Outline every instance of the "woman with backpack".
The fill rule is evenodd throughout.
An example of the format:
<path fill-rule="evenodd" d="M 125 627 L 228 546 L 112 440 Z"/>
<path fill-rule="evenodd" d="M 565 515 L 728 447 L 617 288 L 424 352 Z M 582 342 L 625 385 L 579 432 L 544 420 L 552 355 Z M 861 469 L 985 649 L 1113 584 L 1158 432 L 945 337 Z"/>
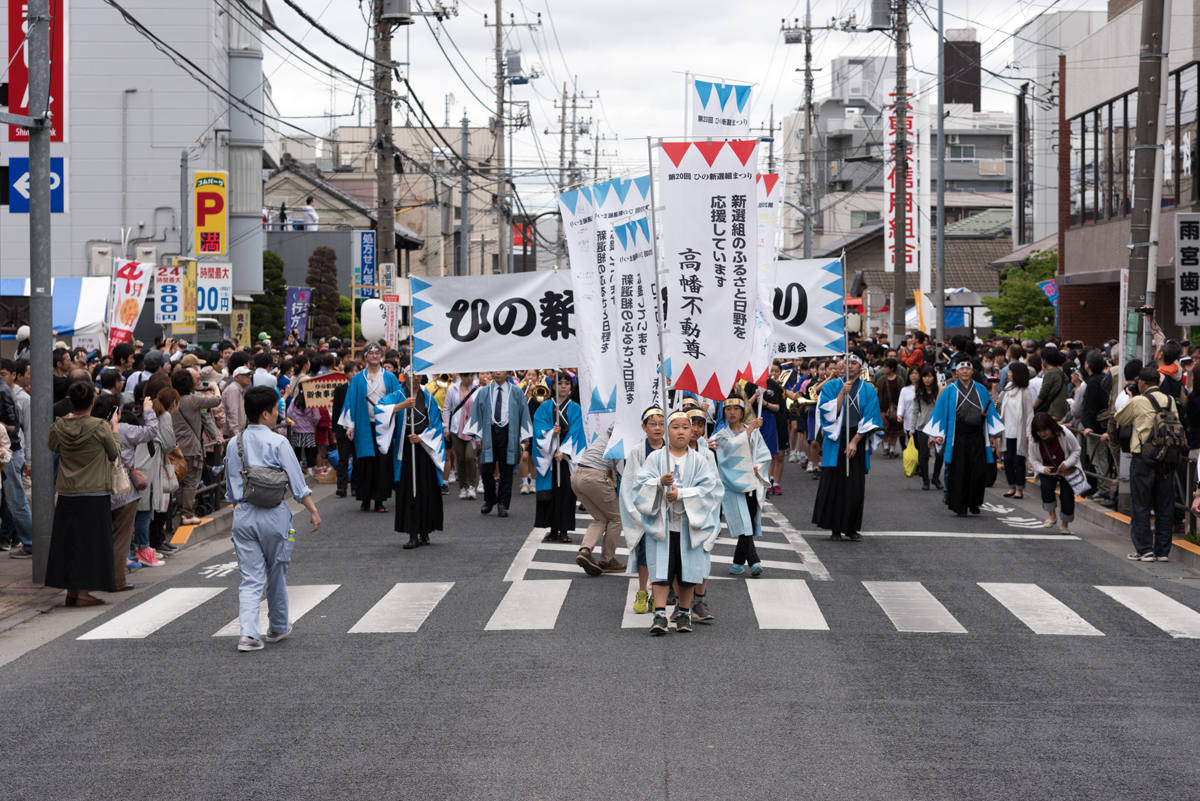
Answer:
<path fill-rule="evenodd" d="M 1061 502 L 1060 533 L 1069 534 L 1069 523 L 1074 519 L 1075 493 L 1068 478 L 1080 469 L 1080 446 L 1074 434 L 1064 429 L 1046 412 L 1033 415 L 1028 451 L 1030 464 L 1039 479 L 1043 507 L 1049 514 L 1042 527 L 1051 529 L 1056 521 L 1056 506 Z M 1060 497 L 1056 503 L 1056 490 Z"/>

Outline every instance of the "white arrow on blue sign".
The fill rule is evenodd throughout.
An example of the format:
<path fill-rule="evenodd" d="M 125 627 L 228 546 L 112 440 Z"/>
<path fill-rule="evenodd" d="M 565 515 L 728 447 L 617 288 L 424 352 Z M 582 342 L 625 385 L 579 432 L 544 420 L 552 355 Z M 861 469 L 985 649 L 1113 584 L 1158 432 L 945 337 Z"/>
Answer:
<path fill-rule="evenodd" d="M 10 212 L 16 214 L 29 214 L 30 180 L 29 158 L 11 157 L 9 161 L 9 177 L 10 183 L 9 202 Z M 65 207 L 64 157 L 51 158 L 51 213 L 64 213 Z"/>

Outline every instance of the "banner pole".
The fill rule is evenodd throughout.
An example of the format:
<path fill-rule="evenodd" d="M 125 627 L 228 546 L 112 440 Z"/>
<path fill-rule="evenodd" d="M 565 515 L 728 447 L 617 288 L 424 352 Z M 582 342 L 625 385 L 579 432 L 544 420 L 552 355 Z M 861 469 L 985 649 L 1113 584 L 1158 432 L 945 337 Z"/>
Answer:
<path fill-rule="evenodd" d="M 844 366 L 845 370 L 844 383 L 848 393 L 849 389 L 849 359 L 850 355 L 848 347 L 848 332 L 846 324 L 846 306 L 845 302 L 846 290 L 845 251 L 843 250 L 840 260 L 840 265 L 843 288 L 843 333 L 845 360 Z M 850 476 L 850 460 L 848 449 L 850 436 L 848 411 L 845 401 L 842 409 L 846 423 L 845 440 L 847 450 L 846 465 L 846 478 Z M 848 403 L 849 396 L 845 399 Z"/>
<path fill-rule="evenodd" d="M 690 71 L 685 71 L 685 87 L 683 109 L 685 122 L 683 131 L 685 139 L 688 132 L 688 124 L 689 120 L 688 111 L 688 105 L 691 83 L 691 76 Z M 651 180 L 653 181 L 653 176 Z"/>
<path fill-rule="evenodd" d="M 416 443 L 410 443 L 412 454 L 411 471 L 414 503 L 417 499 L 416 458 Z M 416 376 L 410 373 L 410 379 L 412 386 L 412 396 L 414 400 L 413 414 L 408 414 L 410 434 L 415 434 L 415 398 L 417 391 Z M 409 278 L 410 288 L 410 327 L 415 332 L 415 325 L 413 325 L 413 295 L 412 278 L 410 274 Z M 415 336 L 410 338 L 411 342 L 415 346 Z M 412 368 L 410 360 L 410 371 Z"/>
<path fill-rule="evenodd" d="M 667 398 L 665 364 L 665 355 L 663 339 L 665 321 L 665 312 L 662 308 L 662 297 L 657 242 L 656 207 L 655 179 L 653 167 L 653 147 L 651 138 L 647 136 L 648 171 L 650 176 L 650 206 L 649 213 L 651 232 L 651 248 L 653 255 L 652 261 L 654 280 L 654 305 L 657 323 L 657 334 L 659 349 L 659 396 L 660 406 L 666 413 L 667 407 Z"/>

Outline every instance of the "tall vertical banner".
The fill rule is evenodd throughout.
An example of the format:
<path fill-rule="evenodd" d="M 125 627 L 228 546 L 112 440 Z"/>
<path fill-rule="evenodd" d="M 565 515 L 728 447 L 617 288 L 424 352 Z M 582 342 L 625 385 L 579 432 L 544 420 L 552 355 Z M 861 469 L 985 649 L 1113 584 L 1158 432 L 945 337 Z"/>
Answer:
<path fill-rule="evenodd" d="M 695 392 L 713 400 L 724 400 L 740 376 L 749 369 L 753 345 L 758 268 L 757 194 L 756 175 L 757 139 L 719 142 L 663 142 L 660 146 L 659 175 L 667 297 L 668 350 L 675 389 Z"/>
<path fill-rule="evenodd" d="M 1182 326 L 1200 325 L 1200 213 L 1175 213 L 1175 280 L 1175 324 Z"/>
<path fill-rule="evenodd" d="M 285 337 L 295 331 L 301 339 L 307 340 L 307 327 L 312 288 L 287 288 L 285 300 Z"/>
<path fill-rule="evenodd" d="M 183 319 L 183 287 L 186 268 L 178 266 L 158 265 L 155 268 L 155 286 L 156 298 L 155 323 L 161 325 L 172 325 L 182 323 Z"/>
<path fill-rule="evenodd" d="M 638 444 L 644 435 L 641 426 L 641 413 L 660 398 L 660 377 L 656 311 L 657 307 L 654 297 L 654 244 L 651 238 L 649 222 L 644 213 L 614 225 L 613 272 L 615 292 L 615 360 L 619 373 L 616 401 L 614 430 L 605 455 L 605 459 L 625 459 L 628 452 Z"/>
<path fill-rule="evenodd" d="M 119 344 L 132 342 L 133 332 L 138 320 L 151 278 L 155 271 L 155 265 L 122 259 L 115 259 L 109 325 L 109 338 L 107 352 L 111 354 L 114 347 Z"/>
<path fill-rule="evenodd" d="M 198 294 L 197 263 L 193 260 L 187 260 L 183 266 L 183 288 L 182 292 L 183 308 L 183 317 L 182 322 L 175 324 L 172 329 L 172 333 L 181 334 L 195 334 L 197 323 L 197 300 Z"/>
<path fill-rule="evenodd" d="M 753 85 L 740 85 L 717 83 L 709 81 L 693 80 L 689 95 L 691 110 L 689 114 L 690 129 L 689 134 L 694 137 L 745 137 L 750 135 L 749 118 Z"/>
<path fill-rule="evenodd" d="M 8 98 L 9 112 L 16 115 L 29 116 L 29 54 L 27 36 L 29 27 L 27 22 L 28 0 L 9 0 L 7 25 L 9 42 L 8 60 L 9 68 Z M 66 84 L 66 41 L 69 31 L 68 0 L 60 0 L 52 4 L 52 20 L 49 27 L 50 43 L 50 84 L 48 109 L 51 114 L 51 142 L 64 142 L 67 118 L 65 111 L 67 97 Z M 9 126 L 9 142 L 29 142 L 29 129 L 19 126 Z"/>
<path fill-rule="evenodd" d="M 579 391 L 586 439 L 590 442 L 601 428 L 601 422 L 611 414 L 615 400 L 615 381 L 611 345 L 611 329 L 605 297 L 604 273 L 608 264 L 598 260 L 596 226 L 592 187 L 586 186 L 559 194 L 558 199 L 566 240 L 570 273 L 577 302 L 576 323 L 578 331 L 576 343 Z"/>
<path fill-rule="evenodd" d="M 841 259 L 826 259 L 808 260 L 780 260 L 776 262 L 774 278 L 775 289 L 772 306 L 776 343 L 776 354 L 778 358 L 827 356 L 842 353 L 844 349 L 844 322 L 843 267 Z"/>
<path fill-rule="evenodd" d="M 884 179 L 885 237 L 884 268 L 886 272 L 893 272 L 897 258 L 903 260 L 906 272 L 918 272 L 920 245 L 917 234 L 917 186 L 919 149 L 915 137 L 915 116 L 911 107 L 905 116 L 907 152 L 900 155 L 896 150 L 897 116 L 894 103 L 885 110 L 885 132 L 884 149 L 886 162 Z M 897 165 L 899 157 L 906 160 L 905 180 L 906 196 L 904 217 L 905 221 L 906 243 L 905 254 L 896 255 Z"/>
<path fill-rule="evenodd" d="M 781 226 L 786 173 L 780 174 L 761 174 L 757 176 L 758 195 L 757 204 L 758 246 L 758 284 L 755 309 L 755 326 L 754 341 L 750 367 L 746 379 L 765 388 L 771 362 L 775 358 L 776 340 L 772 307 L 775 288 L 774 282 L 776 242 Z"/>
<path fill-rule="evenodd" d="M 231 313 L 231 338 L 236 348 L 247 348 L 251 347 L 250 310 L 238 310 Z"/>
<path fill-rule="evenodd" d="M 228 247 L 228 173 L 224 171 L 196 171 L 193 176 L 192 208 L 194 209 L 194 254 L 199 255 L 225 255 Z"/>
<path fill-rule="evenodd" d="M 373 287 L 377 284 L 376 257 L 376 232 L 368 230 L 355 230 L 352 234 L 352 251 L 353 283 L 360 288 L 355 289 L 353 295 L 358 298 L 373 298 L 377 296 L 374 289 L 364 289 L 363 286 Z"/>
<path fill-rule="evenodd" d="M 387 347 L 393 349 L 398 348 L 399 340 L 400 298 L 397 284 L 396 267 L 394 263 L 379 264 L 379 283 L 382 288 L 381 298 L 384 302 L 386 323 L 385 340 Z"/>

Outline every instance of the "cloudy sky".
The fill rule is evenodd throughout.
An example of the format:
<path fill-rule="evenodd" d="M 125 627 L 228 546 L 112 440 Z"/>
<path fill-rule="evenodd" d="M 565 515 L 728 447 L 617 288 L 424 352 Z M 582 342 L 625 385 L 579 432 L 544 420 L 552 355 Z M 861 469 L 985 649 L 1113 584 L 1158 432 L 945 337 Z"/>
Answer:
<path fill-rule="evenodd" d="M 683 127 L 684 70 L 755 84 L 751 124 L 766 127 L 772 103 L 777 122 L 796 107 L 802 96 L 803 45 L 785 45 L 780 29 L 781 19 L 804 18 L 803 2 L 676 0 L 504 0 L 505 23 L 541 23 L 539 28 L 505 27 L 505 47 L 521 49 L 524 69 L 542 74 L 527 85 L 515 87 L 514 99 L 530 103 L 532 125 L 515 133 L 515 163 L 518 188 L 527 210 L 542 210 L 552 202 L 559 161 L 559 111 L 564 83 L 592 99 L 579 116 L 592 122 L 589 138 L 599 129 L 601 174 L 645 169 L 646 144 L 636 137 L 682 135 Z M 458 14 L 440 22 L 428 17 L 396 31 L 392 58 L 411 63 L 403 69 L 430 117 L 444 124 L 447 94 L 455 97 L 450 117 L 456 126 L 466 112 L 472 126 L 485 125 L 494 112 L 494 30 L 483 24 L 495 22 L 495 5 L 484 0 L 457 0 Z M 276 33 L 265 44 L 265 65 L 280 113 L 301 128 L 324 136 L 330 129 L 329 113 L 338 114 L 338 124 L 357 124 L 361 88 L 340 75 L 331 87 L 329 72 Z M 946 0 L 946 28 L 975 27 L 982 44 L 984 67 L 1003 76 L 1011 74 L 1012 34 L 1023 22 L 1041 13 L 1105 8 L 1104 0 L 996 0 Z M 339 68 L 370 82 L 361 60 L 312 27 L 281 0 L 268 0 L 277 25 Z M 359 0 L 291 0 L 349 44 L 371 51 L 364 11 L 370 3 Z M 825 68 L 834 57 L 895 54 L 894 42 L 884 33 L 829 31 L 815 34 L 813 68 Z M 936 69 L 936 35 L 926 18 L 936 21 L 936 3 L 923 7 L 914 1 L 910 8 L 913 67 L 933 73 Z M 820 0 L 812 3 L 814 27 L 856 13 L 859 27 L 866 27 L 870 4 L 862 0 Z M 1015 83 L 985 75 L 984 109 L 1012 111 Z M 816 72 L 816 96 L 829 94 L 830 70 Z M 578 160 L 591 166 L 594 142 L 580 140 Z M 368 97 L 360 119 L 370 125 L 373 109 Z M 397 111 L 396 124 L 403 124 L 407 110 Z M 413 3 L 431 9 L 430 0 Z"/>

